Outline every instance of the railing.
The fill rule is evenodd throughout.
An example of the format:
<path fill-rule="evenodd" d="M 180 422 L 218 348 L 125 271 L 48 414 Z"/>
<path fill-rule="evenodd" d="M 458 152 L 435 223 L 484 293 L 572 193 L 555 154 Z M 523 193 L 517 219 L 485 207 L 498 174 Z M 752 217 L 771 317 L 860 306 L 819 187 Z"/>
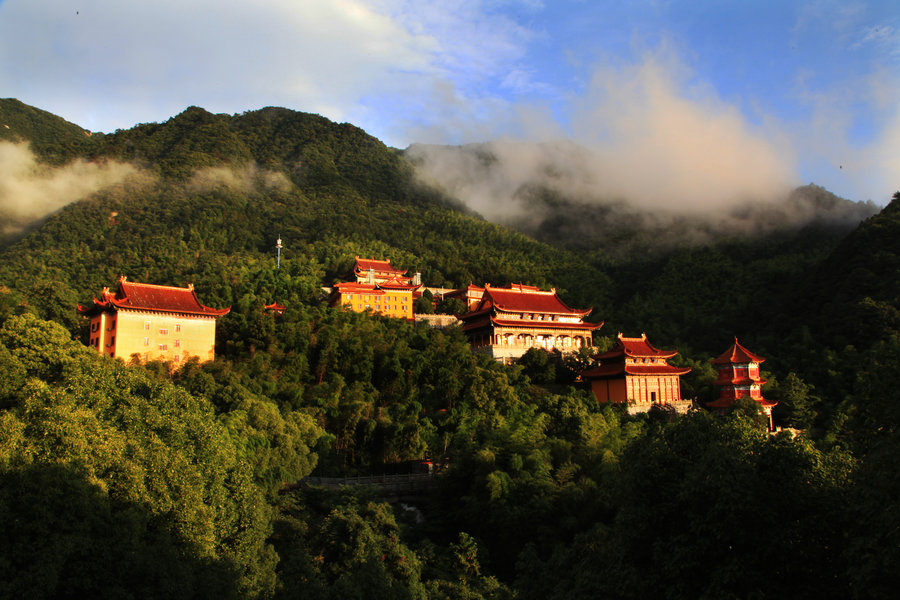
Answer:
<path fill-rule="evenodd" d="M 426 473 L 411 474 L 384 475 L 343 477 L 307 477 L 294 484 L 285 485 L 282 491 L 289 491 L 307 485 L 315 485 L 324 487 L 335 488 L 342 486 L 353 486 L 376 487 L 385 492 L 396 493 L 421 491 L 434 483 L 433 475 Z"/>

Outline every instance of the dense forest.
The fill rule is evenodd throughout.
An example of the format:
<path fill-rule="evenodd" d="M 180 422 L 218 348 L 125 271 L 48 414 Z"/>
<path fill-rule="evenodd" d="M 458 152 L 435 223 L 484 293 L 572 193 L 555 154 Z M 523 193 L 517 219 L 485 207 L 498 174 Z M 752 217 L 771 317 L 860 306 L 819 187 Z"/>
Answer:
<path fill-rule="evenodd" d="M 900 195 L 863 222 L 812 220 L 741 236 L 717 234 L 693 244 L 652 243 L 654 236 L 639 224 L 585 243 L 566 240 L 564 217 L 530 232 L 490 223 L 416 177 L 416 164 L 354 126 L 276 107 L 227 116 L 192 107 L 167 121 L 97 134 L 14 100 L 0 100 L 0 152 L 25 164 L 0 184 L 0 523 L 0 597 L 435 598 L 893 598 L 900 568 L 900 479 L 895 458 L 900 448 Z M 348 273 L 355 255 L 385 257 L 434 286 L 517 282 L 557 288 L 569 306 L 593 307 L 592 320 L 606 322 L 594 340 L 603 349 L 619 330 L 680 351 L 676 361 L 693 368 L 682 389 L 699 407 L 675 421 L 659 413 L 635 416 L 599 405 L 575 377 L 590 358 L 531 352 L 516 366 L 504 366 L 472 352 L 459 328 L 440 329 L 327 307 L 322 288 Z M 122 276 L 149 283 L 194 286 L 204 304 L 232 309 L 218 324 L 215 361 L 175 369 L 163 363 L 128 364 L 98 355 L 84 345 L 85 325 L 75 309 Z M 768 434 L 752 401 L 721 417 L 699 408 L 713 394 L 710 359 L 728 347 L 734 336 L 767 358 L 765 396 L 778 401 L 775 424 L 795 431 Z M 410 511 L 366 488 L 290 487 L 307 476 L 373 474 L 427 458 L 440 467 L 426 500 Z M 32 193 L 51 196 L 88 178 L 103 182 L 36 215 L 19 206 Z M 855 215 L 867 210 L 808 188 L 824 203 Z M 275 267 L 274 243 L 279 235 L 285 242 L 280 269 Z M 288 307 L 282 316 L 262 310 L 274 300 Z"/>

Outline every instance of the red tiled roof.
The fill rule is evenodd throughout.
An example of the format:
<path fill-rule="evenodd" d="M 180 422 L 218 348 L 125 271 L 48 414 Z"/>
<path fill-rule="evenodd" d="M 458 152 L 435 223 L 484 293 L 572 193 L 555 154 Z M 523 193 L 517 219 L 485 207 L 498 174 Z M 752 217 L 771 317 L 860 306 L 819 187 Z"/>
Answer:
<path fill-rule="evenodd" d="M 736 336 L 734 344 L 720 356 L 710 361 L 714 364 L 745 363 L 752 363 L 750 362 L 763 363 L 766 359 L 756 354 L 751 352 L 739 344 Z"/>
<path fill-rule="evenodd" d="M 647 365 L 638 365 L 626 364 L 623 362 L 611 362 L 586 370 L 582 373 L 582 377 L 586 379 L 596 379 L 611 378 L 619 376 L 623 374 L 647 376 L 654 375 L 684 375 L 691 371 L 690 367 L 682 368 L 667 364 Z"/>
<path fill-rule="evenodd" d="M 217 317 L 225 316 L 230 311 L 230 307 L 223 309 L 217 309 L 206 306 L 200 303 L 191 284 L 186 288 L 129 282 L 124 276 L 120 278 L 118 290 L 115 294 L 111 293 L 108 288 L 104 288 L 101 300 L 94 299 L 95 307 L 103 308 L 112 307 L 119 309 L 180 313 Z"/>
<path fill-rule="evenodd" d="M 506 288 L 492 287 L 486 283 L 483 298 L 476 311 L 485 309 L 490 305 L 501 311 L 518 312 L 548 313 L 581 316 L 587 316 L 593 309 L 578 310 L 568 307 L 559 297 L 555 290 L 543 291 L 536 287 L 519 284 L 512 284 Z"/>
<path fill-rule="evenodd" d="M 383 260 L 371 258 L 370 259 L 362 258 L 356 255 L 355 272 L 360 273 L 373 269 L 377 272 L 389 272 L 401 275 L 407 271 L 394 268 L 391 264 L 389 260 Z"/>
<path fill-rule="evenodd" d="M 604 323 L 589 323 L 583 322 L 571 323 L 556 321 L 549 321 L 506 319 L 501 319 L 490 316 L 485 310 L 480 313 L 468 313 L 464 319 L 463 331 L 469 331 L 492 325 L 503 327 L 539 328 L 559 330 L 574 330 L 593 331 L 601 327 Z M 476 319 L 471 319 L 475 316 L 480 317 Z"/>
<path fill-rule="evenodd" d="M 351 282 L 341 282 L 333 285 L 333 291 L 341 293 L 365 293 L 377 295 L 381 294 L 382 295 L 386 293 L 374 284 Z"/>
<path fill-rule="evenodd" d="M 596 360 L 603 361 L 618 358 L 623 356 L 636 357 L 648 357 L 668 359 L 677 355 L 677 351 L 666 351 L 660 350 L 651 345 L 647 339 L 646 334 L 642 334 L 640 338 L 625 338 L 622 333 L 619 332 L 616 345 L 612 350 L 594 357 Z"/>
<path fill-rule="evenodd" d="M 401 277 L 395 274 L 388 279 L 380 282 L 376 284 L 379 288 L 390 289 L 413 290 L 423 287 L 420 285 L 413 285 L 409 283 L 409 278 Z"/>

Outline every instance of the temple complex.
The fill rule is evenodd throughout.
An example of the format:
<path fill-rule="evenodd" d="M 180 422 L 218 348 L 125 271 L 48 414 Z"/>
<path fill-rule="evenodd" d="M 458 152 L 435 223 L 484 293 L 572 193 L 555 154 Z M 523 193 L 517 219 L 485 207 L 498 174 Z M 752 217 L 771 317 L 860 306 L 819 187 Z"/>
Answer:
<path fill-rule="evenodd" d="M 628 338 L 619 333 L 614 347 L 609 351 L 592 357 L 598 362 L 597 366 L 583 371 L 582 378 L 588 382 L 598 402 L 626 405 L 629 413 L 645 412 L 654 406 L 670 406 L 680 413 L 687 412 L 692 402 L 681 398 L 680 377 L 690 372 L 691 368 L 681 368 L 668 364 L 667 360 L 677 355 L 677 351 L 659 350 L 650 344 L 645 333 L 638 338 Z"/>
<path fill-rule="evenodd" d="M 768 418 L 768 425 L 770 432 L 773 428 L 772 415 L 772 409 L 777 403 L 763 398 L 760 387 L 765 384 L 766 380 L 761 379 L 759 365 L 766 359 L 742 347 L 735 336 L 734 344 L 721 355 L 710 362 L 718 371 L 718 378 L 712 383 L 720 388 L 719 398 L 706 404 L 708 408 L 716 410 L 722 413 L 733 405 L 736 399 L 746 396 L 758 403 Z"/>
<path fill-rule="evenodd" d="M 102 290 L 100 299 L 94 298 L 91 306 L 78 308 L 84 315 L 90 318 L 90 332 L 89 345 L 99 352 L 127 360 L 137 356 L 141 361 L 162 360 L 178 364 L 192 357 L 205 361 L 214 359 L 215 321 L 229 312 L 231 308 L 217 309 L 200 304 L 192 284 L 186 288 L 129 282 L 123 275 L 114 294 L 107 287 Z"/>
<path fill-rule="evenodd" d="M 394 268 L 389 260 L 367 259 L 356 256 L 352 276 L 355 281 L 341 282 L 333 286 L 329 304 L 333 307 L 344 307 L 359 312 L 370 310 L 386 316 L 413 320 L 413 302 L 421 293 L 421 277 L 418 272 L 412 277 L 406 277 L 406 271 Z"/>
<path fill-rule="evenodd" d="M 521 357 L 529 348 L 542 348 L 549 351 L 573 352 L 592 345 L 592 332 L 601 327 L 603 323 L 587 323 L 582 321 L 593 309 L 572 309 L 561 300 L 555 290 L 543 291 L 536 287 L 518 284 L 512 284 L 507 287 L 496 287 L 486 284 L 481 298 L 471 311 L 459 316 L 463 330 L 476 351 L 487 353 L 500 362 L 510 363 Z"/>

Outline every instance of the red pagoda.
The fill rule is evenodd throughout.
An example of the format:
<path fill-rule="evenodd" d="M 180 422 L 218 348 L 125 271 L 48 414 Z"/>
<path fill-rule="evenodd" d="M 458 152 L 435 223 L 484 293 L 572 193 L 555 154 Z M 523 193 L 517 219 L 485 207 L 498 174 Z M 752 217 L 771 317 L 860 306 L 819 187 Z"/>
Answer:
<path fill-rule="evenodd" d="M 589 383 L 598 402 L 626 405 L 629 413 L 646 412 L 654 406 L 670 406 L 680 413 L 688 412 L 692 401 L 681 399 L 680 376 L 691 372 L 690 368 L 682 368 L 668 364 L 668 360 L 679 352 L 659 350 L 650 344 L 645 333 L 638 338 L 628 338 L 619 332 L 616 345 L 609 351 L 593 357 L 600 364 L 583 372 L 581 377 Z"/>
<path fill-rule="evenodd" d="M 706 404 L 707 408 L 715 409 L 723 413 L 726 409 L 731 407 L 737 399 L 746 396 L 759 403 L 768 418 L 768 425 L 770 432 L 773 428 L 772 415 L 772 408 L 778 403 L 764 399 L 761 392 L 761 386 L 765 384 L 766 380 L 761 379 L 759 365 L 766 359 L 748 350 L 739 343 L 736 336 L 734 344 L 720 356 L 710 361 L 718 371 L 718 379 L 712 383 L 721 388 L 719 398 Z"/>

